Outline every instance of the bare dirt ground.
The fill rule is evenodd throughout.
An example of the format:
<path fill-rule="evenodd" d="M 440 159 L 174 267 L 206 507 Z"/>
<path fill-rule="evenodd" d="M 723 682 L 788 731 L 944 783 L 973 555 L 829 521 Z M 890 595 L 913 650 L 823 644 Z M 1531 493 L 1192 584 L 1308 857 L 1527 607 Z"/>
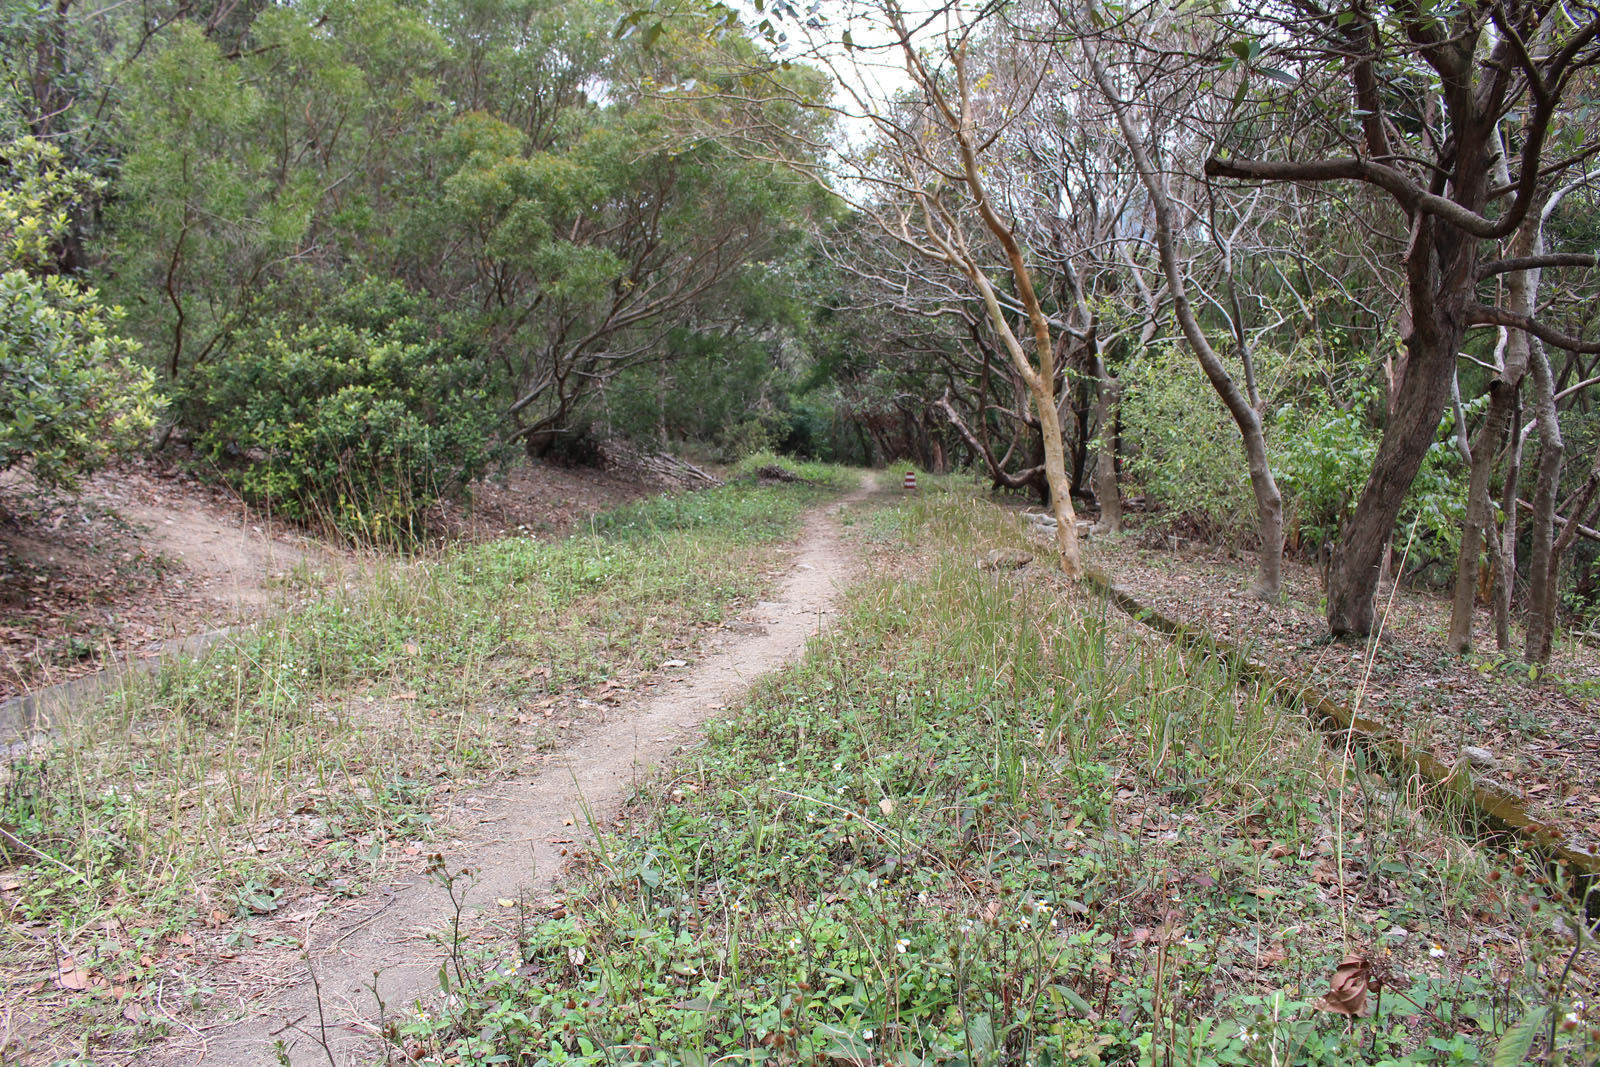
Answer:
<path fill-rule="evenodd" d="M 1573 847 L 1600 851 L 1600 653 L 1585 645 L 1563 640 L 1549 676 L 1533 680 L 1515 655 L 1497 655 L 1488 611 L 1480 610 L 1473 639 L 1479 654 L 1457 657 L 1444 649 L 1451 605 L 1443 596 L 1425 591 L 1385 588 L 1381 599 L 1384 624 L 1381 641 L 1357 645 L 1326 642 L 1321 579 L 1314 567 L 1286 560 L 1283 603 L 1272 605 L 1243 594 L 1254 575 L 1255 557 L 1189 544 L 1172 551 L 1141 547 L 1133 535 L 1090 541 L 1088 558 L 1150 606 L 1243 647 L 1292 676 L 1308 680 L 1336 701 L 1353 706 L 1403 737 L 1426 746 L 1442 763 L 1455 764 L 1466 746 L 1490 750 L 1498 764 L 1488 777 L 1525 801 L 1529 813 L 1559 830 Z"/>
<path fill-rule="evenodd" d="M 255 509 L 232 493 L 169 466 L 148 462 L 123 464 L 93 476 L 76 495 L 46 493 L 19 470 L 0 475 L 0 700 L 99 671 L 115 657 L 153 657 L 163 642 L 246 622 L 290 607 L 357 557 L 348 547 L 330 543 Z M 470 504 L 447 503 L 439 507 L 440 532 L 450 539 L 482 540 L 506 535 L 559 536 L 596 513 L 659 490 L 659 486 L 599 471 L 576 471 L 525 462 L 476 486 Z"/>
<path fill-rule="evenodd" d="M 151 655 L 163 641 L 236 624 L 291 605 L 309 574 L 338 565 L 350 554 L 274 521 L 224 491 L 155 464 L 130 464 L 96 474 L 74 495 L 45 493 L 15 470 L 0 483 L 0 657 L 0 698 L 95 672 L 113 657 Z"/>
<path fill-rule="evenodd" d="M 812 515 L 773 600 L 758 603 L 752 618 L 710 643 L 699 662 L 678 669 L 646 699 L 608 711 L 555 751 L 533 757 L 522 775 L 484 792 L 456 794 L 443 816 L 447 841 L 439 855 L 450 882 L 428 871 L 429 857 L 417 856 L 412 870 L 397 872 L 377 893 L 315 914 L 290 917 L 305 948 L 294 956 L 265 942 L 205 976 L 206 983 L 236 1005 L 237 1022 L 195 1020 L 139 1063 L 251 1065 L 272 1062 L 281 1041 L 291 1064 L 375 1062 L 382 1019 L 437 996 L 439 967 L 449 962 L 456 915 L 461 914 L 461 941 L 473 944 L 506 940 L 523 909 L 549 905 L 552 887 L 566 862 L 593 845 L 593 829 L 609 827 L 644 774 L 696 742 L 701 724 L 734 701 L 752 681 L 797 657 L 834 612 L 839 593 L 857 567 L 841 532 L 838 514 L 871 492 L 871 480 L 844 501 Z"/>

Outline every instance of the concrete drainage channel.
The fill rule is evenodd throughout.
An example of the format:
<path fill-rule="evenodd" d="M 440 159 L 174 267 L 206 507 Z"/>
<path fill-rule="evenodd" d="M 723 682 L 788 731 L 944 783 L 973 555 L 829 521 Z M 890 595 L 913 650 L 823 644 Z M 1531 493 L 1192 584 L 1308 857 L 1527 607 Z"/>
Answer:
<path fill-rule="evenodd" d="M 12 757 L 24 755 L 40 737 L 53 734 L 58 725 L 87 708 L 124 689 L 131 681 L 154 673 L 181 660 L 197 658 L 218 645 L 248 631 L 249 626 L 213 630 L 161 643 L 139 653 L 119 655 L 100 671 L 0 701 L 0 753 Z"/>
<path fill-rule="evenodd" d="M 1219 659 L 1241 677 L 1263 685 L 1279 703 L 1304 710 L 1330 743 L 1343 747 L 1347 740 L 1396 779 L 1416 781 L 1425 800 L 1468 824 L 1490 841 L 1504 847 L 1520 845 L 1534 853 L 1582 905 L 1589 924 L 1600 924 L 1600 856 L 1568 845 L 1557 830 L 1536 820 L 1516 800 L 1481 786 L 1465 766 L 1451 768 L 1429 754 L 1406 744 L 1379 722 L 1362 716 L 1306 683 L 1280 673 L 1246 655 L 1240 648 L 1146 606 L 1102 572 L 1089 570 L 1084 580 L 1133 619 L 1175 640 L 1181 647 Z"/>

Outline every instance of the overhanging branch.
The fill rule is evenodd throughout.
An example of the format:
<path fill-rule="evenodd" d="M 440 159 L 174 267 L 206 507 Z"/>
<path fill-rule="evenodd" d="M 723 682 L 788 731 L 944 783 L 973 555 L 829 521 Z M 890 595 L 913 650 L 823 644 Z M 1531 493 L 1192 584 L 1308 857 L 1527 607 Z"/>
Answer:
<path fill-rule="evenodd" d="M 1495 306 L 1480 304 L 1472 304 L 1467 307 L 1468 326 L 1491 325 L 1518 329 L 1551 345 L 1568 351 L 1586 354 L 1600 354 L 1600 341 L 1585 341 L 1562 333 L 1528 316 Z"/>

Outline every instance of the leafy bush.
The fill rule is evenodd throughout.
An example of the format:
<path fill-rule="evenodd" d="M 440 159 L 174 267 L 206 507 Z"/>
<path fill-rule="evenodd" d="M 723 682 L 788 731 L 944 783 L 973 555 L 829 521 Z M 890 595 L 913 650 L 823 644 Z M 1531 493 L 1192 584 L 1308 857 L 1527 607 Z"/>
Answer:
<path fill-rule="evenodd" d="M 1278 445 L 1273 467 L 1286 501 L 1286 533 L 1301 546 L 1312 550 L 1333 540 L 1353 508 L 1368 475 L 1377 449 L 1378 435 L 1369 427 L 1363 410 L 1358 406 L 1344 411 L 1321 401 L 1305 409 L 1286 404 L 1277 411 L 1274 423 Z"/>
<path fill-rule="evenodd" d="M 1375 389 L 1371 389 L 1348 409 L 1338 409 L 1322 398 L 1308 405 L 1279 408 L 1272 429 L 1274 469 L 1285 497 L 1287 530 L 1302 548 L 1314 549 L 1333 540 L 1359 498 L 1377 452 L 1380 434 L 1365 414 L 1380 401 Z M 1408 550 L 1412 570 L 1434 561 L 1451 566 L 1457 549 L 1465 506 L 1465 469 L 1454 443 L 1454 416 L 1447 414 L 1410 490 L 1397 523 L 1395 550 Z"/>
<path fill-rule="evenodd" d="M 1184 529 L 1205 539 L 1244 537 L 1255 528 L 1255 510 L 1245 460 L 1236 430 L 1228 414 L 1184 351 L 1163 345 L 1149 350 L 1123 374 L 1122 439 L 1135 450 L 1126 466 L 1129 476 L 1162 511 L 1163 526 Z"/>
<path fill-rule="evenodd" d="M 154 424 L 160 405 L 152 375 L 132 360 L 138 344 L 111 331 L 122 311 L 101 303 L 97 291 L 67 277 L 38 275 L 47 268 L 52 248 L 67 228 L 67 208 L 93 184 L 83 172 L 64 168 L 59 148 L 28 137 L 8 143 L 0 153 L 0 354 L 0 471 L 31 457 L 33 475 L 47 485 L 71 487 L 118 452 L 131 449 Z"/>
<path fill-rule="evenodd" d="M 432 504 L 484 473 L 495 458 L 495 406 L 489 399 L 485 364 L 473 346 L 460 338 L 428 303 L 393 282 L 368 280 L 343 291 L 324 306 L 274 316 L 243 333 L 224 358 L 196 373 L 187 410 L 201 453 L 221 465 L 242 492 L 300 520 L 323 518 L 347 533 L 374 540 L 409 539 L 420 533 L 422 515 Z"/>

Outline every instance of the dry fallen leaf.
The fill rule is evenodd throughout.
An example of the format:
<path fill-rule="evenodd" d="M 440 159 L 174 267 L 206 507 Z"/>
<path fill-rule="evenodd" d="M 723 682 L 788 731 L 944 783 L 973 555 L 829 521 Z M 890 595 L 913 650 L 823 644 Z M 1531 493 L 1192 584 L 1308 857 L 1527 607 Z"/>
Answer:
<path fill-rule="evenodd" d="M 1316 1000 L 1313 1005 L 1317 1009 L 1351 1017 L 1359 1016 L 1365 1013 L 1368 987 L 1370 976 L 1370 964 L 1359 956 L 1349 955 L 1336 967 L 1328 993 Z"/>
<path fill-rule="evenodd" d="M 887 817 L 892 815 L 894 811 L 894 802 L 889 798 L 885 797 L 880 800 L 878 806 L 882 814 Z"/>
<path fill-rule="evenodd" d="M 73 957 L 68 956 L 61 960 L 56 981 L 59 988 L 78 991 L 85 990 L 91 987 L 92 981 L 90 974 L 77 966 Z"/>

